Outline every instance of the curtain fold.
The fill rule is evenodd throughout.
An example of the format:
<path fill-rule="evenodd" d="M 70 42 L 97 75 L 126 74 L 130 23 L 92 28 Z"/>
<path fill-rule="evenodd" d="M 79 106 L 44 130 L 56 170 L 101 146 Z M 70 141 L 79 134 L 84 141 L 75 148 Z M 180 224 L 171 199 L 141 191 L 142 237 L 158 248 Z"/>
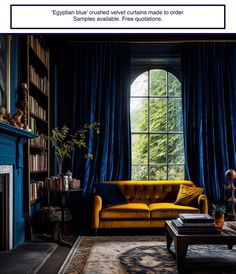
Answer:
<path fill-rule="evenodd" d="M 224 184 L 226 184 L 225 171 L 231 168 L 236 168 L 236 68 L 236 43 L 218 43 L 211 42 L 195 43 L 187 43 L 182 46 L 181 64 L 182 66 L 182 81 L 184 140 L 186 168 L 186 178 L 193 180 L 196 184 L 205 188 L 210 204 L 215 203 L 224 203 Z"/>
<path fill-rule="evenodd" d="M 74 176 L 81 179 L 84 189 L 85 196 L 91 194 L 94 182 L 109 180 L 130 179 L 131 169 L 130 124 L 129 112 L 130 98 L 130 65 L 129 46 L 122 43 L 89 43 L 73 44 L 69 45 L 67 51 L 69 55 L 66 61 L 67 65 L 64 71 L 68 78 L 68 91 L 71 91 L 71 98 L 74 104 L 71 107 L 70 123 L 73 130 L 80 128 L 86 123 L 96 121 L 100 123 L 100 134 L 98 135 L 93 131 L 90 132 L 87 142 L 89 151 L 93 153 L 94 160 L 84 159 L 82 150 L 75 150 L 72 157 L 72 171 Z"/>

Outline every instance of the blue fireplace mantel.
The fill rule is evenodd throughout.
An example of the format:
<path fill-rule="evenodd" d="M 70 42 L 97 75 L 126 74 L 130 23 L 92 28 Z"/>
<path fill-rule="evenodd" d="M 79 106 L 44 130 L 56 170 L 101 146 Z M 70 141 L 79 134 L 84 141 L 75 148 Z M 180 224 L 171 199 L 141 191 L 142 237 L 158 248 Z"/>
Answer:
<path fill-rule="evenodd" d="M 0 122 L 0 165 L 12 165 L 13 167 L 13 215 L 13 247 L 17 246 L 20 243 L 25 240 L 25 222 L 23 206 L 23 170 L 24 166 L 23 155 L 23 147 L 24 143 L 26 143 L 28 139 L 37 137 L 38 135 L 26 130 L 22 129 Z"/>

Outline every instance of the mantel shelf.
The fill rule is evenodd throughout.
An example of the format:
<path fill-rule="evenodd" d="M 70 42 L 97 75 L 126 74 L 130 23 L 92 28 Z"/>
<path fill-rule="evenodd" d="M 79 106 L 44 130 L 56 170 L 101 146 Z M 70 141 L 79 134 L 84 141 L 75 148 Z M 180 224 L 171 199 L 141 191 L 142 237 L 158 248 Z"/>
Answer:
<path fill-rule="evenodd" d="M 16 167 L 17 169 L 23 167 L 23 144 L 27 142 L 28 139 L 37 137 L 38 135 L 29 131 L 24 130 L 5 123 L 0 122 L 0 145 L 5 145 L 5 147 L 4 151 L 2 158 L 6 158 L 7 156 L 12 159 L 14 158 L 15 159 Z M 12 149 L 12 146 L 16 147 L 14 148 L 16 149 Z M 9 155 L 9 153 L 10 152 L 13 154 Z M 1 150 L 3 150 L 2 147 Z M 7 149 L 6 147 L 7 144 Z"/>
<path fill-rule="evenodd" d="M 31 138 L 36 138 L 38 135 L 32 132 L 21 129 L 5 123 L 0 122 L 0 133 L 1 133 L 17 137 L 18 138 L 28 139 Z"/>

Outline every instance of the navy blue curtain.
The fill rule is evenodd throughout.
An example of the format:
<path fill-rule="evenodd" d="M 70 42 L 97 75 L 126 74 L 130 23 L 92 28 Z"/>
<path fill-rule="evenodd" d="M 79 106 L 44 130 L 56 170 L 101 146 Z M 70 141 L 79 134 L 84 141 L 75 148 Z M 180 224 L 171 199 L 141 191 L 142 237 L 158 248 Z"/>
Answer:
<path fill-rule="evenodd" d="M 88 146 L 88 150 L 93 153 L 94 159 L 92 160 L 84 158 L 84 151 L 76 149 L 71 160 L 73 176 L 81 179 L 84 189 L 84 195 L 87 196 L 92 192 L 93 184 L 100 181 L 111 180 L 130 179 L 131 169 L 130 125 L 129 110 L 130 104 L 129 100 L 130 96 L 130 66 L 129 45 L 121 43 L 105 42 L 91 43 L 70 44 L 67 49 L 67 54 L 65 70 L 68 81 L 68 93 L 72 92 L 70 96 L 71 108 L 69 118 L 72 129 L 76 130 L 88 122 L 94 122 L 96 121 L 100 123 L 100 135 L 91 130 L 87 140 Z"/>
<path fill-rule="evenodd" d="M 211 203 L 224 203 L 224 184 L 226 184 L 225 171 L 231 168 L 236 168 L 236 65 L 236 43 L 212 42 L 194 43 L 187 43 L 182 46 L 182 83 L 183 105 L 184 140 L 185 150 L 186 172 L 186 178 L 193 180 L 196 184 L 205 188 L 207 196 Z"/>

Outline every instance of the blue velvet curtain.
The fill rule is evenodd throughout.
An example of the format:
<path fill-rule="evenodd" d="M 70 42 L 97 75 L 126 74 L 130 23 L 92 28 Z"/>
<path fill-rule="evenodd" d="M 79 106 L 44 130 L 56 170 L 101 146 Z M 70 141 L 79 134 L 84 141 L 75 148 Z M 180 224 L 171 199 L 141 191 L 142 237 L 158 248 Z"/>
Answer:
<path fill-rule="evenodd" d="M 72 164 L 71 168 L 74 176 L 81 179 L 84 189 L 84 195 L 87 196 L 91 193 L 94 183 L 107 180 L 111 180 L 130 179 L 131 167 L 130 126 L 129 110 L 130 84 L 130 64 L 129 47 L 127 44 L 110 42 L 96 43 L 89 43 L 71 44 L 67 50 L 67 69 L 69 88 L 72 92 L 71 99 L 73 102 L 70 121 L 73 129 L 81 128 L 86 122 L 100 122 L 100 135 L 91 130 L 87 140 L 88 146 L 88 150 L 94 154 L 94 160 L 85 159 L 81 150 L 76 150 L 73 155 L 71 162 Z"/>
<path fill-rule="evenodd" d="M 187 43 L 182 46 L 182 83 L 183 105 L 184 141 L 185 149 L 186 175 L 187 179 L 193 180 L 196 184 L 205 188 L 210 203 L 224 203 L 224 184 L 226 184 L 225 171 L 231 168 L 236 168 L 236 65 L 236 43 L 225 42 L 202 42 L 204 43 L 197 42 L 195 43 Z"/>

